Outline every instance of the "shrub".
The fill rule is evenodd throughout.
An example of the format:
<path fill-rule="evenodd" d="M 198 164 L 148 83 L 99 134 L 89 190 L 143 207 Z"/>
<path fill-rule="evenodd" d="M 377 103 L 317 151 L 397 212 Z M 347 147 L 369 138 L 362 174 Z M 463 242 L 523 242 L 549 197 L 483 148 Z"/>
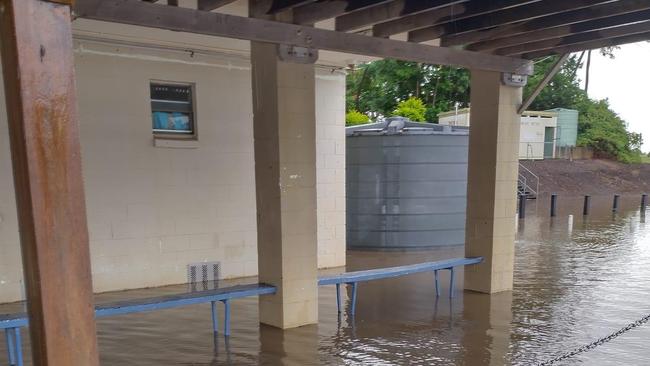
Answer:
<path fill-rule="evenodd" d="M 366 115 L 360 112 L 355 110 L 352 110 L 346 113 L 346 125 L 350 126 L 354 125 L 358 125 L 368 123 L 370 122 L 370 118 Z"/>
<path fill-rule="evenodd" d="M 426 120 L 425 115 L 426 111 L 426 107 L 421 99 L 413 97 L 409 98 L 409 99 L 399 102 L 397 107 L 393 113 L 393 116 L 398 116 L 405 117 L 412 121 L 423 122 Z"/>

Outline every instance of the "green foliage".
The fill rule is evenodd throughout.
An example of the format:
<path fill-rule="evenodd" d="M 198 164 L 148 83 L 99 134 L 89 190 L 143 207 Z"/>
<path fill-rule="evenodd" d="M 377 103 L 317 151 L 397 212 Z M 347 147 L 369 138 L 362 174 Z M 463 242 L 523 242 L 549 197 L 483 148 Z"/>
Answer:
<path fill-rule="evenodd" d="M 565 63 L 563 67 L 535 99 L 529 108 L 531 110 L 541 111 L 558 107 L 576 109 L 579 104 L 584 100 L 588 98 L 585 92 L 581 88 L 579 84 L 579 80 L 576 75 L 580 65 L 577 57 L 573 56 Z M 543 59 L 543 60 L 535 64 L 535 74 L 529 77 L 528 82 L 524 89 L 524 100 L 539 83 L 557 60 L 558 56 Z"/>
<path fill-rule="evenodd" d="M 393 116 L 398 116 L 405 117 L 412 121 L 421 122 L 425 122 L 425 114 L 427 109 L 421 99 L 414 97 L 410 97 L 409 99 L 399 102 L 396 109 L 393 112 Z"/>
<path fill-rule="evenodd" d="M 467 70 L 452 67 L 391 60 L 381 60 L 360 65 L 349 73 L 347 80 L 347 111 L 355 110 L 373 118 L 394 115 L 401 115 L 416 121 L 436 122 L 438 113 L 453 110 L 457 104 L 459 109 L 469 107 L 470 76 Z M 580 145 L 592 147 L 596 152 L 622 161 L 633 162 L 640 160 L 641 135 L 627 131 L 627 125 L 610 107 L 607 101 L 592 100 L 581 88 L 577 74 L 582 62 L 580 58 L 574 55 L 565 63 L 560 71 L 542 91 L 530 107 L 531 110 L 545 110 L 559 107 L 576 109 L 580 112 L 579 122 L 578 141 Z M 557 60 L 557 56 L 540 59 L 536 62 L 534 75 L 530 76 L 524 91 L 525 96 L 529 95 Z M 600 50 L 602 54 L 612 57 L 615 47 Z M 413 103 L 411 99 L 422 102 L 410 107 L 400 107 L 397 103 Z M 417 110 L 417 113 L 410 114 L 412 110 Z"/>
<path fill-rule="evenodd" d="M 346 113 L 346 125 L 350 126 L 354 125 L 358 125 L 368 123 L 370 122 L 370 118 L 366 115 L 358 111 L 354 110 L 353 110 Z"/>
<path fill-rule="evenodd" d="M 373 117 L 384 116 L 390 116 L 397 107 L 398 102 L 414 97 L 421 99 L 428 109 L 425 115 L 427 121 L 432 122 L 437 121 L 437 114 L 454 108 L 454 104 L 458 102 L 460 108 L 468 107 L 469 103 L 469 72 L 463 69 L 441 66 L 392 60 L 381 60 L 360 65 L 355 69 L 349 72 L 347 80 L 347 110 L 357 110 Z"/>
<path fill-rule="evenodd" d="M 578 130 L 578 145 L 591 147 L 600 154 L 626 163 L 641 162 L 641 158 L 640 148 L 642 144 L 642 138 L 640 134 L 627 131 L 626 123 L 613 111 L 610 108 L 607 100 L 598 100 L 584 99 L 578 107 L 580 112 Z"/>

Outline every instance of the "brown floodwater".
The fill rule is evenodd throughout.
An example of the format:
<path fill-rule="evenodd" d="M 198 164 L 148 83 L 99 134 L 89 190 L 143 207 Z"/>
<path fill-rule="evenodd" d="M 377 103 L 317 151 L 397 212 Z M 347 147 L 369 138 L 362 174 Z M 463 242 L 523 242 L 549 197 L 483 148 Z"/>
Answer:
<path fill-rule="evenodd" d="M 103 365 L 534 365 L 608 334 L 650 313 L 650 229 L 638 209 L 639 197 L 623 197 L 620 213 L 612 214 L 610 197 L 593 197 L 591 216 L 582 219 L 582 199 L 559 197 L 558 217 L 548 218 L 548 197 L 541 197 L 539 201 L 528 201 L 525 220 L 518 223 L 514 291 L 491 295 L 462 292 L 462 270 L 457 282 L 456 296 L 435 298 L 431 273 L 360 284 L 356 318 L 347 313 L 337 317 L 334 287 L 321 287 L 319 293 L 319 324 L 283 331 L 258 324 L 257 298 L 233 301 L 232 336 L 228 338 L 212 335 L 209 304 L 101 319 L 98 323 L 100 354 Z M 632 330 L 603 345 L 564 361 L 558 365 L 650 365 L 650 324 Z M 349 251 L 348 271 L 463 256 L 462 247 L 412 252 Z M 187 291 L 187 286 L 169 286 L 160 288 L 109 293 L 97 295 L 98 302 Z M 0 347 L 0 366 L 7 363 L 3 338 Z M 12 312 L 21 305 L 0 305 L 0 313 Z M 442 273 L 443 294 L 448 283 L 447 273 Z"/>

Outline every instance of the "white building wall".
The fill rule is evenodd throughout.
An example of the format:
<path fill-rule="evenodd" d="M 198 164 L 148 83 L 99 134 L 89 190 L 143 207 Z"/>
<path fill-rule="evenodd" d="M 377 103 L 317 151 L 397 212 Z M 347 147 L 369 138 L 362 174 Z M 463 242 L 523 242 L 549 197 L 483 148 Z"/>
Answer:
<path fill-rule="evenodd" d="M 525 112 L 521 117 L 519 152 L 519 159 L 544 159 L 545 133 L 545 128 L 550 127 L 554 128 L 553 151 L 555 155 L 555 141 L 557 122 L 557 115 L 551 112 Z M 438 114 L 438 123 L 442 125 L 463 126 L 469 127 L 471 116 L 470 109 L 466 108 L 458 111 L 457 113 L 453 111 Z"/>
<path fill-rule="evenodd" d="M 102 44 L 94 42 L 77 43 L 75 55 L 82 150 L 94 288 L 97 292 L 186 282 L 187 263 L 210 261 L 221 261 L 222 278 L 257 275 L 256 220 L 250 66 L 248 60 L 240 56 L 212 56 Z M 320 69 L 317 81 L 317 130 L 319 267 L 345 265 L 345 204 L 344 117 L 345 75 Z M 198 143 L 176 144 L 175 148 L 155 147 L 152 139 L 149 94 L 149 80 L 159 80 L 195 83 Z M 0 254 L 0 302 L 14 301 L 23 298 L 20 252 L 4 97 L 0 95 Z"/>

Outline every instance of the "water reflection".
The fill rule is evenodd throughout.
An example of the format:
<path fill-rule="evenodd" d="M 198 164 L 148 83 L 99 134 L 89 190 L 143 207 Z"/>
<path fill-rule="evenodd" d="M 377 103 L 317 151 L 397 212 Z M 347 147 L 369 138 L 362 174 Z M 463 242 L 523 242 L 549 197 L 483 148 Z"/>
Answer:
<path fill-rule="evenodd" d="M 448 272 L 441 272 L 441 297 L 436 299 L 432 273 L 360 284 L 356 318 L 351 318 L 348 311 L 338 316 L 333 285 L 319 290 L 319 324 L 285 331 L 258 325 L 257 300 L 252 298 L 233 301 L 232 337 L 214 336 L 211 329 L 209 304 L 142 314 L 134 314 L 99 320 L 98 330 L 102 365 L 478 365 L 530 365 L 550 358 L 607 334 L 650 312 L 650 233 L 643 215 L 638 212 L 638 200 L 621 198 L 621 212 L 612 215 L 610 197 L 593 197 L 590 216 L 582 216 L 582 198 L 558 198 L 558 217 L 550 218 L 547 201 L 542 198 L 537 202 L 528 202 L 526 219 L 518 222 L 514 290 L 490 296 L 456 289 L 456 298 L 447 298 Z M 650 354 L 646 341 L 650 335 L 650 326 L 643 326 L 591 351 L 565 361 L 564 365 L 645 365 Z M 348 270 L 397 265 L 462 256 L 463 248 L 448 248 L 433 251 L 405 252 L 349 252 Z M 110 301 L 127 297 L 172 293 L 185 290 L 182 285 L 98 295 L 98 301 Z M 0 342 L 0 364 L 6 364 L 4 342 Z M 0 313 L 13 311 L 17 305 L 0 306 Z M 345 304 L 349 303 L 350 289 L 344 289 L 343 298 Z M 458 286 L 462 285 L 462 271 L 458 271 Z"/>

